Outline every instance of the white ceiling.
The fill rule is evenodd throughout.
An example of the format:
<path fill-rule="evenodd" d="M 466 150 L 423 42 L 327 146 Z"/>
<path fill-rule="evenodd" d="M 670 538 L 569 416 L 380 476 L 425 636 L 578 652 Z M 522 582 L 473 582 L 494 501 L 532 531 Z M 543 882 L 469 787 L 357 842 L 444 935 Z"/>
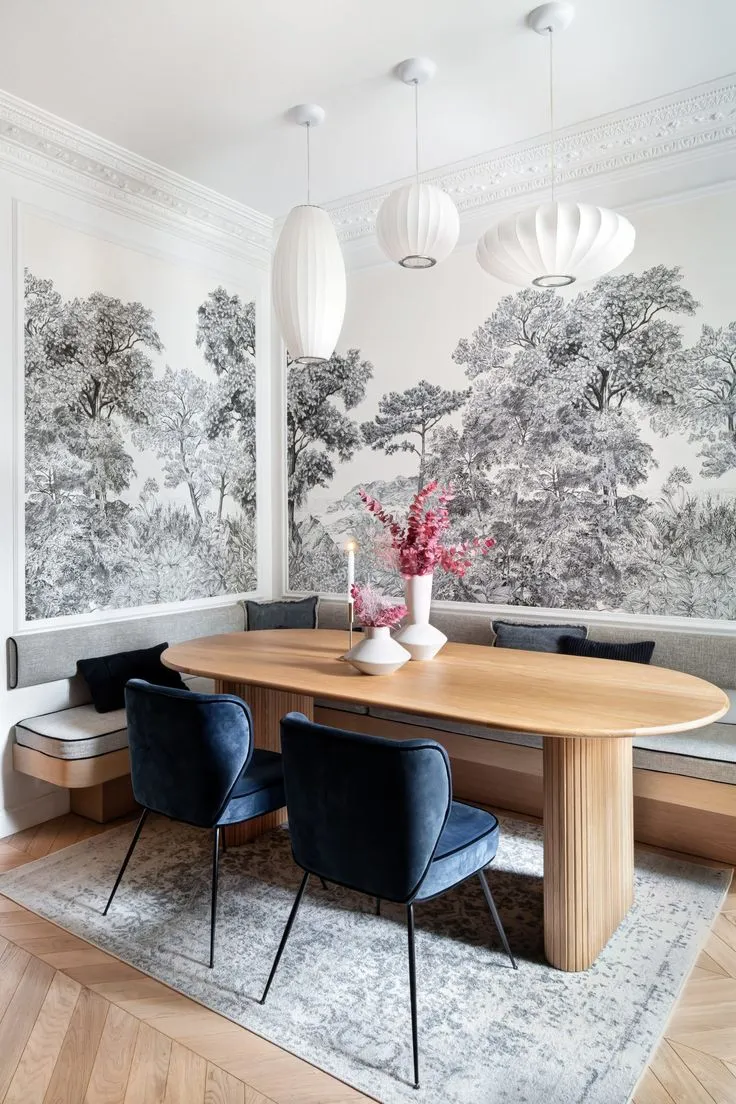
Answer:
<path fill-rule="evenodd" d="M 429 55 L 438 65 L 438 77 L 420 93 L 423 119 L 423 168 L 431 169 L 539 135 L 547 127 L 547 43 L 524 27 L 530 0 L 260 0 L 1 0 L 0 87 L 154 161 L 276 217 L 304 197 L 304 134 L 284 120 L 284 109 L 303 100 L 318 101 L 327 111 L 327 123 L 312 135 L 313 198 L 324 203 L 406 177 L 413 168 L 413 93 L 389 75 L 394 64 L 409 55 Z M 728 74 L 734 67 L 736 0 L 578 0 L 576 20 L 556 43 L 558 124 L 563 127 Z"/>

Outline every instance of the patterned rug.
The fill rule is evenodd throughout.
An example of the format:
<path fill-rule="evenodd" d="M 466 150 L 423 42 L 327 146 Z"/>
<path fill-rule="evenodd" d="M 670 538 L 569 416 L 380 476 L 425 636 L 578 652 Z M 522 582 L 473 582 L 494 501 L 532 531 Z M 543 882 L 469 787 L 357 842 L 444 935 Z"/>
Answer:
<path fill-rule="evenodd" d="M 86 841 L 0 877 L 0 892 L 387 1104 L 406 1101 L 465 1104 L 626 1104 L 728 888 L 728 873 L 643 852 L 637 853 L 636 904 L 593 968 L 581 974 L 562 973 L 545 965 L 542 947 L 542 833 L 538 825 L 504 820 L 501 847 L 488 878 L 520 968 L 515 973 L 499 947 L 477 878 L 416 909 L 422 1090 L 411 1089 L 411 1045 L 404 909 L 387 905 L 377 918 L 370 899 L 312 880 L 266 1005 L 257 1004 L 301 876 L 290 855 L 288 832 L 280 829 L 222 857 L 216 969 L 208 970 L 210 834 L 153 817 L 148 823 L 107 919 L 100 914 L 132 833 L 132 825 Z"/>

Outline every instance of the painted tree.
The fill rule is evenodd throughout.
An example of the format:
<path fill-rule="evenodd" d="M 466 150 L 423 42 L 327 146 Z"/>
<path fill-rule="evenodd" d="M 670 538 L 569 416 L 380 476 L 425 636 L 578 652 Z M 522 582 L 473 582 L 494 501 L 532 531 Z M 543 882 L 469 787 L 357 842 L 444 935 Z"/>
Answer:
<path fill-rule="evenodd" d="M 414 453 L 418 457 L 419 463 L 417 480 L 419 489 L 425 485 L 425 466 L 429 433 L 448 415 L 460 409 L 468 397 L 469 390 L 448 390 L 424 380 L 402 392 L 389 392 L 379 400 L 378 412 L 372 421 L 364 422 L 361 428 L 365 442 L 374 450 L 382 450 L 389 456 L 401 451 Z"/>
<path fill-rule="evenodd" d="M 589 375 L 584 392 L 584 400 L 595 413 L 620 408 L 629 397 L 652 407 L 663 403 L 676 387 L 683 368 L 681 331 L 671 317 L 693 315 L 699 304 L 682 285 L 683 276 L 680 268 L 658 265 L 639 274 L 608 276 L 597 281 L 592 289 L 579 295 L 572 303 L 571 352 L 589 367 Z"/>
<path fill-rule="evenodd" d="M 234 424 L 255 459 L 255 424 L 256 410 L 255 387 L 256 327 L 254 302 L 243 302 L 237 294 L 231 296 L 224 287 L 220 286 L 208 294 L 206 301 L 198 308 L 196 343 L 202 350 L 205 359 L 213 368 L 219 379 L 218 393 L 211 407 L 210 437 L 214 438 Z"/>
<path fill-rule="evenodd" d="M 693 313 L 697 304 L 682 286 L 680 271 L 660 266 L 640 274 L 604 278 L 569 303 L 554 293 L 527 290 L 501 300 L 496 310 L 470 341 L 460 341 L 454 356 L 475 382 L 463 418 L 463 436 L 483 442 L 488 486 L 484 491 L 477 473 L 472 488 L 475 501 L 495 502 L 493 529 L 501 551 L 495 562 L 501 565 L 516 600 L 547 605 L 620 603 L 633 576 L 640 570 L 637 546 L 646 527 L 645 502 L 632 491 L 647 478 L 655 461 L 650 444 L 642 440 L 636 415 L 642 407 L 654 416 L 680 387 L 684 369 L 680 329 L 670 316 Z"/>
<path fill-rule="evenodd" d="M 702 472 L 706 477 L 717 478 L 736 468 L 736 320 L 719 329 L 704 324 L 699 340 L 686 356 L 682 384 L 665 413 L 666 420 L 689 431 L 692 440 L 701 441 Z"/>
<path fill-rule="evenodd" d="M 175 371 L 167 365 L 163 378 L 158 378 L 152 383 L 147 400 L 148 417 L 146 423 L 134 432 L 133 439 L 138 448 L 151 448 L 162 462 L 165 486 L 174 488 L 184 484 L 188 492 L 190 504 L 196 525 L 203 525 L 202 506 L 210 488 L 204 463 L 204 452 L 208 438 L 205 417 L 210 398 L 208 384 L 198 375 L 186 368 Z"/>
<path fill-rule="evenodd" d="M 344 463 L 351 459 L 361 442 L 359 426 L 347 414 L 365 398 L 366 385 L 372 377 L 372 364 L 360 359 L 359 349 L 349 349 L 345 355 L 335 353 L 328 362 L 315 365 L 292 364 L 288 367 L 287 436 L 288 515 L 290 539 L 293 549 L 299 546 L 299 535 L 295 519 L 296 508 L 302 505 L 310 491 L 317 486 L 327 486 L 335 474 L 334 458 Z"/>

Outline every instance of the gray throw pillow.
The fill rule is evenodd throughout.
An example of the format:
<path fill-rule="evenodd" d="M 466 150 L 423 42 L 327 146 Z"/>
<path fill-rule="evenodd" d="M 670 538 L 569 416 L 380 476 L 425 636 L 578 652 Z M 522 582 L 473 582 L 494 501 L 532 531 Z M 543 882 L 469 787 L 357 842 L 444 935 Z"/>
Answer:
<path fill-rule="evenodd" d="M 244 604 L 246 615 L 246 630 L 281 629 L 313 629 L 317 627 L 317 614 L 318 596 L 311 596 L 301 600 L 287 600 L 260 602 L 246 600 Z"/>
<path fill-rule="evenodd" d="M 587 627 L 578 625 L 517 623 L 501 621 L 492 621 L 492 628 L 496 635 L 495 646 L 502 648 L 511 648 L 543 652 L 555 653 L 560 651 L 560 642 L 563 637 L 576 637 L 584 640 L 587 635 Z"/>

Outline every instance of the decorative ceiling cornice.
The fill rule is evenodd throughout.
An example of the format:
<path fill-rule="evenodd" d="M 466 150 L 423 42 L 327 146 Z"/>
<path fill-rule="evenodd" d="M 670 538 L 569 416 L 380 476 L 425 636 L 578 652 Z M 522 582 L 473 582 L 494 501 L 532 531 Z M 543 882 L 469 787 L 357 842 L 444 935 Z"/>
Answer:
<path fill-rule="evenodd" d="M 585 180 L 640 171 L 642 166 L 672 157 L 680 159 L 697 157 L 719 145 L 736 141 L 736 76 L 731 76 L 559 131 L 556 140 L 557 180 L 561 189 Z M 539 138 L 422 175 L 424 180 L 440 186 L 452 196 L 462 216 L 479 212 L 494 205 L 527 197 L 549 187 L 549 147 L 547 139 Z M 355 241 L 373 233 L 377 210 L 391 188 L 383 188 L 327 204 L 342 242 Z"/>
<path fill-rule="evenodd" d="M 94 200 L 111 209 L 130 215 L 228 253 L 243 256 L 262 266 L 268 265 L 273 236 L 273 222 L 271 218 L 221 195 L 5 92 L 0 91 L 0 158 L 17 172 Z"/>

